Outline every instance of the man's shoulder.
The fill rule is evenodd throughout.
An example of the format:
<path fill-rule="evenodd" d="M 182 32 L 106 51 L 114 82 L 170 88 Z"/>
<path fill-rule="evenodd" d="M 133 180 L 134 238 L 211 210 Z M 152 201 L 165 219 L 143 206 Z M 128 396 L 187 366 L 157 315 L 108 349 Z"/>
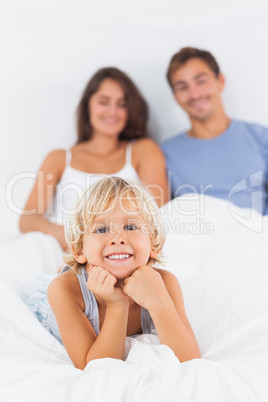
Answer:
<path fill-rule="evenodd" d="M 246 130 L 253 134 L 268 134 L 268 127 L 258 123 L 252 122 L 248 122 L 240 120 L 234 120 L 234 121 L 236 128 L 237 129 L 241 129 L 242 131 Z"/>
<path fill-rule="evenodd" d="M 186 132 L 182 132 L 180 133 L 175 135 L 168 139 L 161 142 L 160 145 L 163 150 L 171 148 L 176 144 L 184 141 L 186 136 Z"/>
<path fill-rule="evenodd" d="M 247 139 L 251 144 L 254 143 L 261 149 L 263 149 L 267 150 L 268 148 L 268 127 L 265 126 L 258 123 L 251 123 L 243 121 L 237 120 L 234 121 L 234 126 L 235 132 L 239 139 L 243 142 Z"/>

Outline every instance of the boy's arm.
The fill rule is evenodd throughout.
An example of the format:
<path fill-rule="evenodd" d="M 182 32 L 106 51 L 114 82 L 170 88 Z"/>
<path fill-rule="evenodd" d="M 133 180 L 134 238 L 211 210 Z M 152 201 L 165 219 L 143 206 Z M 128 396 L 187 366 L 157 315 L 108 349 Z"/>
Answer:
<path fill-rule="evenodd" d="M 149 311 L 154 323 L 161 343 L 170 347 L 181 362 L 201 357 L 200 351 L 193 331 L 188 319 L 185 311 L 183 297 L 180 285 L 176 277 L 169 272 L 162 270 L 158 270 L 164 282 L 168 293 L 157 302 L 153 302 L 149 310 Z"/>
<path fill-rule="evenodd" d="M 123 359 L 127 329 L 128 309 L 128 303 L 118 303 L 114 306 L 107 306 L 105 318 L 98 338 L 92 326 L 85 315 L 79 303 L 72 284 L 61 275 L 53 280 L 49 286 L 47 294 L 50 305 L 56 318 L 60 334 L 62 341 L 71 360 L 76 367 L 83 370 L 89 361 L 100 358 L 110 358 Z"/>
<path fill-rule="evenodd" d="M 148 266 L 143 266 L 138 269 L 128 278 L 124 282 L 124 286 L 123 291 L 135 300 L 139 304 L 149 310 L 151 316 L 157 331 L 161 343 L 170 347 L 181 362 L 201 357 L 199 348 L 194 334 L 186 315 L 181 288 L 177 279 L 174 275 L 167 271 L 158 269 L 154 269 Z"/>

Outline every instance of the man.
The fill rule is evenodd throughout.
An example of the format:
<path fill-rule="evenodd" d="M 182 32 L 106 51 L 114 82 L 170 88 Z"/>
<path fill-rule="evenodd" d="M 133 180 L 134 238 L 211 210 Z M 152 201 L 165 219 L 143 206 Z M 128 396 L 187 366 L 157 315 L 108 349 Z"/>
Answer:
<path fill-rule="evenodd" d="M 263 214 L 268 214 L 268 195 L 266 185 L 268 181 L 268 128 L 255 124 L 251 124 L 232 119 L 227 116 L 224 110 L 221 94 L 224 88 L 225 80 L 214 57 L 207 51 L 187 47 L 182 49 L 172 57 L 167 74 L 167 78 L 177 102 L 189 116 L 191 124 L 190 129 L 164 142 L 162 148 L 166 157 L 167 167 L 170 175 L 172 196 L 176 197 L 187 193 L 201 193 L 228 200 L 241 207 L 251 207 Z"/>

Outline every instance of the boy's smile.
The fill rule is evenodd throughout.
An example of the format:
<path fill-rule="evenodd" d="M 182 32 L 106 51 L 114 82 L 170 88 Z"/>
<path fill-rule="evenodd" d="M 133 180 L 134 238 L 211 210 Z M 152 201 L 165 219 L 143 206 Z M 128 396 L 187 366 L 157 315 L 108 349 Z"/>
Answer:
<path fill-rule="evenodd" d="M 123 254 L 114 253 L 116 254 L 112 254 L 105 257 L 109 259 L 110 260 L 117 260 L 122 261 L 128 259 L 133 255 L 129 254 L 125 254 L 121 253 Z"/>

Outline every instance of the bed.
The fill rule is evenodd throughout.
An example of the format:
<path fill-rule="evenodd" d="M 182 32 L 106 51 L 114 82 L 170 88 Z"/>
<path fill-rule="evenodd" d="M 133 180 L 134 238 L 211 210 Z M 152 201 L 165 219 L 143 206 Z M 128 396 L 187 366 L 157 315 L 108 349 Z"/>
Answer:
<path fill-rule="evenodd" d="M 172 401 L 195 402 L 268 401 L 268 218 L 246 209 L 242 210 L 225 201 L 205 196 L 192 195 L 175 199 L 160 209 L 168 231 L 164 250 L 167 261 L 166 267 L 177 276 L 182 286 L 186 310 L 201 349 L 202 358 L 181 364 L 168 347 L 160 344 L 156 335 L 141 335 L 135 338 L 127 338 L 124 361 L 112 359 L 101 359 L 90 362 L 84 371 L 76 369 L 71 362 L 63 346 L 45 330 L 26 305 L 26 301 L 35 288 L 37 275 L 41 273 L 54 274 L 62 262 L 62 253 L 57 243 L 52 237 L 39 233 L 31 233 L 1 241 L 0 328 L 0 402 L 55 401 L 59 402 L 78 401 L 128 401 Z"/>

